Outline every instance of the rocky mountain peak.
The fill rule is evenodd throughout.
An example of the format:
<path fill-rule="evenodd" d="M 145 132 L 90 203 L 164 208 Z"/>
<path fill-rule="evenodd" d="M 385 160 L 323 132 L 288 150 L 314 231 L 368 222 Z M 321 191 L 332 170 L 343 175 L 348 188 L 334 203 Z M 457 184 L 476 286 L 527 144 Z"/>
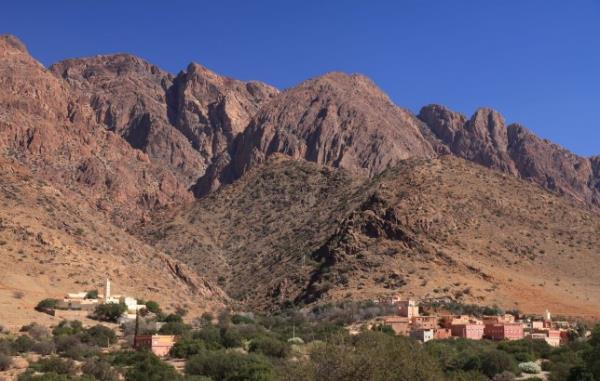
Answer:
<path fill-rule="evenodd" d="M 16 36 L 8 34 L 0 35 L 0 54 L 9 54 L 22 53 L 29 54 L 26 47 Z"/>

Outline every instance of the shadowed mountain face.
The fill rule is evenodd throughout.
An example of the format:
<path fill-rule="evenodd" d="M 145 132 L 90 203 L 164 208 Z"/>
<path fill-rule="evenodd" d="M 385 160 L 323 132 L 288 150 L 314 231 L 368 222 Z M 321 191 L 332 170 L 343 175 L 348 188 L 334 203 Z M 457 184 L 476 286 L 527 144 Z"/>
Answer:
<path fill-rule="evenodd" d="M 198 274 L 222 284 L 229 294 L 253 307 L 270 308 L 284 301 L 310 302 L 324 298 L 369 297 L 408 286 L 420 296 L 455 297 L 467 287 L 448 286 L 447 271 L 478 292 L 464 299 L 475 302 L 511 298 L 536 304 L 509 283 L 515 262 L 524 263 L 540 284 L 561 277 L 576 285 L 571 292 L 598 292 L 595 282 L 578 284 L 575 273 L 597 268 L 598 260 L 591 249 L 598 242 L 597 211 L 600 206 L 600 157 L 583 158 L 540 138 L 516 123 L 506 126 L 502 115 L 490 109 L 478 109 L 470 119 L 439 105 L 425 106 L 417 116 L 395 105 L 365 76 L 331 73 L 308 80 L 283 92 L 261 82 L 245 82 L 220 76 L 195 63 L 174 76 L 141 59 L 125 54 L 65 60 L 46 69 L 32 58 L 19 40 L 11 36 L 0 36 L 0 163 L 4 169 L 16 167 L 86 207 L 73 205 L 67 218 L 92 227 L 90 220 L 100 220 L 117 231 L 121 241 L 148 242 L 156 246 L 148 256 L 168 254 L 192 266 Z M 518 286 L 557 304 L 576 294 L 553 290 L 559 299 L 526 283 L 526 274 L 518 270 Z M 45 206 L 31 201 L 29 214 L 45 215 Z M 90 243 L 102 242 L 104 237 L 90 227 Z M 481 255 L 493 256 L 476 267 Z M 113 243 L 114 250 L 125 251 L 123 244 Z M 584 311 L 584 299 L 575 303 Z M 8 175 L 6 182 L 21 181 Z M 596 308 L 600 301 L 588 299 Z"/>
<path fill-rule="evenodd" d="M 429 105 L 420 110 L 419 116 L 427 125 L 439 140 L 447 146 L 453 154 L 493 169 L 509 173 L 537 183 L 552 191 L 595 207 L 600 207 L 600 193 L 597 186 L 599 180 L 598 173 L 598 159 L 580 157 L 557 145 L 540 138 L 518 124 L 512 124 L 505 128 L 503 118 L 495 111 L 487 109 L 479 109 L 469 121 L 462 115 L 439 105 Z"/>

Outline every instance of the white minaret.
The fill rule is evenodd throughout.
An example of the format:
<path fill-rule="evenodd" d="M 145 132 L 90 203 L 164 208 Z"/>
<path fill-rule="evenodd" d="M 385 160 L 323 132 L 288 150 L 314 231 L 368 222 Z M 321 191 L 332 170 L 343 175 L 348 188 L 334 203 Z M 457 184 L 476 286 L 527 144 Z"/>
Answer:
<path fill-rule="evenodd" d="M 110 287 L 110 279 L 108 278 L 106 279 L 105 294 L 105 303 L 110 297 L 111 290 Z"/>
<path fill-rule="evenodd" d="M 551 316 L 550 312 L 546 309 L 544 316 L 544 319 L 547 321 L 551 321 Z"/>

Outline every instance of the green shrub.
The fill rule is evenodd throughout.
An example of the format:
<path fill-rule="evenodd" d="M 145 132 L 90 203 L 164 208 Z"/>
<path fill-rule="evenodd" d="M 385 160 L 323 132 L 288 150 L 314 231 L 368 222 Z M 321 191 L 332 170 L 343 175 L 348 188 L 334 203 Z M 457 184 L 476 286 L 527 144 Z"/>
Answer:
<path fill-rule="evenodd" d="M 107 303 L 105 304 L 100 304 L 95 308 L 94 317 L 99 320 L 103 321 L 112 322 L 116 322 L 127 310 L 127 306 L 123 303 Z"/>
<path fill-rule="evenodd" d="M 187 325 L 187 324 L 179 322 L 168 322 L 163 325 L 159 330 L 160 335 L 161 334 L 170 335 L 175 335 L 180 336 L 185 334 L 191 330 L 191 326 Z"/>
<path fill-rule="evenodd" d="M 231 317 L 231 322 L 234 324 L 254 324 L 254 320 L 246 316 L 236 314 Z"/>
<path fill-rule="evenodd" d="M 146 307 L 147 310 L 152 313 L 157 314 L 161 313 L 161 309 L 158 303 L 154 301 L 145 301 L 147 302 L 143 303 Z"/>
<path fill-rule="evenodd" d="M 39 302 L 35 308 L 36 310 L 41 312 L 45 312 L 52 309 L 55 309 L 59 301 L 56 299 L 51 298 L 47 298 Z"/>
<path fill-rule="evenodd" d="M 117 342 L 117 337 L 115 333 L 111 328 L 101 325 L 96 325 L 88 329 L 87 329 L 82 341 L 87 343 L 101 347 L 106 348 L 113 344 Z"/>
<path fill-rule="evenodd" d="M 541 366 L 534 362 L 523 362 L 525 363 L 520 363 L 518 366 L 521 371 L 528 374 L 536 374 L 541 372 Z"/>
<path fill-rule="evenodd" d="M 47 373 L 53 372 L 57 374 L 64 375 L 73 375 L 75 371 L 75 364 L 72 360 L 66 359 L 62 359 L 56 356 L 52 356 L 52 357 L 40 359 L 38 362 L 31 365 L 31 368 L 38 372 Z"/>
<path fill-rule="evenodd" d="M 63 320 L 52 330 L 52 334 L 56 337 L 56 336 L 67 335 L 73 335 L 78 334 L 84 331 L 83 325 L 80 321 L 76 320 L 71 321 Z"/>
<path fill-rule="evenodd" d="M 52 354 L 55 350 L 56 348 L 54 342 L 50 340 L 43 340 L 45 341 L 41 341 L 34 343 L 31 349 L 34 352 L 41 355 L 47 355 Z"/>
<path fill-rule="evenodd" d="M 95 290 L 91 290 L 86 293 L 85 299 L 98 299 L 98 296 L 99 294 L 97 289 L 93 289 Z"/>
<path fill-rule="evenodd" d="M 33 339 L 28 336 L 24 335 L 21 335 L 13 342 L 12 347 L 13 345 L 13 350 L 18 353 L 23 353 L 30 352 L 35 342 Z"/>
<path fill-rule="evenodd" d="M 505 352 L 497 350 L 492 350 L 481 355 L 481 371 L 489 377 L 492 378 L 496 375 L 502 373 L 505 371 L 513 372 L 516 368 L 515 360 L 509 355 Z"/>
<path fill-rule="evenodd" d="M 12 360 L 10 356 L 4 354 L 0 354 L 0 371 L 5 371 L 9 369 L 12 363 Z"/>
<path fill-rule="evenodd" d="M 237 352 L 228 352 L 221 350 L 220 351 L 204 352 L 189 358 L 186 364 L 185 370 L 188 375 L 203 375 L 208 376 L 215 380 L 242 381 L 270 381 L 275 379 L 272 366 L 264 357 L 253 354 L 244 354 Z"/>
<path fill-rule="evenodd" d="M 163 321 L 167 323 L 182 323 L 183 321 L 183 319 L 181 315 L 177 314 L 170 314 L 166 316 Z"/>
<path fill-rule="evenodd" d="M 125 381 L 180 381 L 182 378 L 173 367 L 165 363 L 149 351 L 139 351 L 134 353 L 129 359 L 131 367 L 127 371 L 125 377 Z"/>
<path fill-rule="evenodd" d="M 200 339 L 181 339 L 172 347 L 170 352 L 170 356 L 178 358 L 188 358 L 194 355 L 198 354 L 207 349 L 205 342 Z"/>
<path fill-rule="evenodd" d="M 250 343 L 249 349 L 251 353 L 252 352 L 261 353 L 267 356 L 274 357 L 283 358 L 287 357 L 290 352 L 290 348 L 289 344 L 268 336 L 263 336 L 253 339 Z"/>
<path fill-rule="evenodd" d="M 82 372 L 87 375 L 94 377 L 97 381 L 114 381 L 119 380 L 118 372 L 113 369 L 110 363 L 102 359 L 95 358 L 87 361 L 83 364 L 82 368 Z"/>

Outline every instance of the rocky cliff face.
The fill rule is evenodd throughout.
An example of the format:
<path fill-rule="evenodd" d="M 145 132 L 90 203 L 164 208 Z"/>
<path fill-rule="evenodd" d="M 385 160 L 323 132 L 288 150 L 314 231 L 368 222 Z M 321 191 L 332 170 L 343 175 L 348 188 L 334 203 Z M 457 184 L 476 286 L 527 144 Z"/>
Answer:
<path fill-rule="evenodd" d="M 15 158 L 24 163 L 37 175 L 61 186 L 65 186 L 86 195 L 92 204 L 105 211 L 120 223 L 143 218 L 150 210 L 171 204 L 174 200 L 189 199 L 187 184 L 182 183 L 167 170 L 150 162 L 146 154 L 131 147 L 129 143 L 118 135 L 98 125 L 95 112 L 89 105 L 80 103 L 78 95 L 74 94 L 66 83 L 52 74 L 30 56 L 24 46 L 12 36 L 1 36 L 0 41 L 0 86 L 3 90 L 0 94 L 0 150 L 7 156 Z"/>
<path fill-rule="evenodd" d="M 324 165 L 343 168 L 360 175 L 373 176 L 401 160 L 411 157 L 429 157 L 434 155 L 434 149 L 421 133 L 422 123 L 409 112 L 394 105 L 385 94 L 364 76 L 339 73 L 331 73 L 307 81 L 281 94 L 258 111 L 243 134 L 238 137 L 227 157 L 221 159 L 221 164 L 231 161 L 227 169 L 218 174 L 208 170 L 213 179 L 203 179 L 200 187 L 214 189 L 210 180 L 226 182 L 239 177 L 250 168 L 276 153 L 282 153 L 297 159 L 303 159 Z"/>
<path fill-rule="evenodd" d="M 424 121 L 438 139 L 454 154 L 487 167 L 509 173 L 535 182 L 554 192 L 566 195 L 575 200 L 600 207 L 600 194 L 598 190 L 598 159 L 589 159 L 580 157 L 557 145 L 541 139 L 520 125 L 514 123 L 505 128 L 504 120 L 500 114 L 490 109 L 480 109 L 468 120 L 462 115 L 439 105 L 429 105 L 420 110 L 419 118 Z"/>
<path fill-rule="evenodd" d="M 77 97 L 78 103 L 88 105 L 93 109 L 96 122 L 119 134 L 133 147 L 144 151 L 152 161 L 168 169 L 181 181 L 189 185 L 205 173 L 206 168 L 216 156 L 227 149 L 237 134 L 244 130 L 250 118 L 262 104 L 277 94 L 277 90 L 259 82 L 244 82 L 222 77 L 195 63 L 175 77 L 136 57 L 124 54 L 111 55 L 61 61 L 49 69 L 69 84 L 71 90 Z"/>

